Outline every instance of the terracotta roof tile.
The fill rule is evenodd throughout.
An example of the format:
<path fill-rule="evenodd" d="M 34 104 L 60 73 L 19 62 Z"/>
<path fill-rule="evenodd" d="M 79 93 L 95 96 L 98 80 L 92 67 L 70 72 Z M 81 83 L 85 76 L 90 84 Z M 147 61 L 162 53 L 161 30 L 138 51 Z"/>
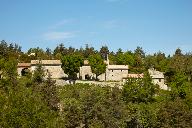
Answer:
<path fill-rule="evenodd" d="M 34 65 L 39 64 L 37 63 L 41 63 L 43 65 L 61 65 L 61 61 L 59 60 L 40 60 L 42 61 L 36 60 L 31 60 L 31 64 Z"/>
<path fill-rule="evenodd" d="M 17 67 L 30 67 L 31 65 L 31 63 L 18 63 Z"/>
<path fill-rule="evenodd" d="M 144 74 L 127 74 L 127 78 L 143 78 L 144 76 Z"/>
<path fill-rule="evenodd" d="M 124 70 L 128 70 L 128 68 L 129 70 L 128 65 L 108 65 L 108 69 L 115 69 Z"/>

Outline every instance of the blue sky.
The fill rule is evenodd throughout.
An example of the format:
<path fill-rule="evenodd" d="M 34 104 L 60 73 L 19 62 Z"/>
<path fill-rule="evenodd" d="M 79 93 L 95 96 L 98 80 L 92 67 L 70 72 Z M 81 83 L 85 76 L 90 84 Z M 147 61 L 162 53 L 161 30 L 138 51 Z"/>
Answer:
<path fill-rule="evenodd" d="M 25 51 L 32 47 L 40 47 L 45 49 L 47 47 L 54 49 L 59 43 L 63 43 L 67 47 L 71 46 L 76 48 L 85 47 L 85 43 L 98 49 L 103 45 L 107 45 L 109 49 L 115 51 L 119 48 L 126 50 L 133 50 L 138 46 L 142 46 L 146 53 L 152 53 L 161 51 L 171 55 L 177 47 L 181 48 L 184 52 L 188 52 L 192 50 L 192 0 L 0 0 L 0 40 L 5 40 L 8 42 L 12 42 L 20 44 L 23 50 Z"/>

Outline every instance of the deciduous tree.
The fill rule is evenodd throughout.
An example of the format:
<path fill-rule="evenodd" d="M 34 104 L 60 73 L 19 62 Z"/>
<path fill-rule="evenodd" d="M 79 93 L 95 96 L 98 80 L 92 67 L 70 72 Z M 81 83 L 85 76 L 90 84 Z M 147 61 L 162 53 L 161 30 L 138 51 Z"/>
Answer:
<path fill-rule="evenodd" d="M 62 64 L 62 68 L 66 74 L 67 74 L 69 78 L 76 79 L 77 75 L 78 71 L 79 73 L 80 68 L 83 64 L 83 58 L 81 56 L 73 54 L 74 55 L 69 55 L 63 56 L 61 60 Z"/>
<path fill-rule="evenodd" d="M 97 54 L 93 54 L 95 55 L 90 55 L 88 59 L 89 63 L 89 64 L 91 67 L 92 72 L 96 74 L 96 80 L 98 76 L 106 71 L 106 64 L 105 64 L 103 59 L 102 59 L 101 55 Z"/>

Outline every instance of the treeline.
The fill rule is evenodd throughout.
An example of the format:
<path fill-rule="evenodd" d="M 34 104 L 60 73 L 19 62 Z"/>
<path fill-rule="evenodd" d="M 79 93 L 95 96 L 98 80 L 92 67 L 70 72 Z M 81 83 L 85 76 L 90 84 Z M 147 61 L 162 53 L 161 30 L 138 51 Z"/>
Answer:
<path fill-rule="evenodd" d="M 15 128 L 22 127 L 63 127 L 69 128 L 82 127 L 86 128 L 91 127 L 116 128 L 120 127 L 131 128 L 155 127 L 153 128 L 167 127 L 191 128 L 192 124 L 191 120 L 192 116 L 192 78 L 192 53 L 183 54 L 180 49 L 176 49 L 175 54 L 171 56 L 167 56 L 163 53 L 159 52 L 152 55 L 145 55 L 145 52 L 139 47 L 134 51 L 128 51 L 124 52 L 119 49 L 116 53 L 110 52 L 106 46 L 97 51 L 87 46 L 83 49 L 65 48 L 62 44 L 56 47 L 54 51 L 48 50 L 45 51 L 39 48 L 32 48 L 26 53 L 22 52 L 20 46 L 13 44 L 8 44 L 4 41 L 1 41 L 0 46 L 0 115 L 0 127 L 7 128 L 11 127 Z M 76 57 L 78 63 L 81 65 L 82 60 L 87 59 L 95 61 L 98 58 L 106 59 L 106 53 L 109 53 L 110 63 L 113 64 L 127 64 L 131 66 L 130 68 L 131 72 L 136 73 L 144 72 L 145 74 L 144 79 L 129 79 L 122 89 L 115 87 L 104 87 L 93 85 L 82 84 L 68 85 L 61 87 L 56 86 L 55 81 L 52 80 L 49 75 L 47 79 L 44 78 L 45 74 L 41 64 L 38 65 L 33 75 L 29 73 L 22 77 L 18 77 L 17 72 L 17 62 L 30 62 L 31 59 L 60 59 L 63 61 L 68 59 L 68 62 L 73 60 L 70 56 Z M 146 72 L 148 68 L 154 68 L 165 73 L 166 83 L 172 90 L 160 90 L 157 85 L 152 84 L 148 73 Z M 79 61 L 79 57 L 83 57 L 81 61 Z"/>
<path fill-rule="evenodd" d="M 188 77 L 187 79 L 191 81 L 192 69 L 191 65 L 192 61 L 192 53 L 187 53 L 183 54 L 181 49 L 176 49 L 174 54 L 171 57 L 170 55 L 166 56 L 165 53 L 159 52 L 155 53 L 152 55 L 146 55 L 144 50 L 140 47 L 138 47 L 133 51 L 123 51 L 119 48 L 117 52 L 109 51 L 108 47 L 106 46 L 102 46 L 99 51 L 94 49 L 93 47 L 88 47 L 90 46 L 86 45 L 85 48 L 76 49 L 72 47 L 65 47 L 62 43 L 57 46 L 53 51 L 49 48 L 45 48 L 47 49 L 45 51 L 39 47 L 35 48 L 31 48 L 25 53 L 21 51 L 21 47 L 16 44 L 9 44 L 4 41 L 4 40 L 0 42 L 0 56 L 6 58 L 4 59 L 11 58 L 17 60 L 17 62 L 29 62 L 32 60 L 40 59 L 44 60 L 49 59 L 58 59 L 62 60 L 65 57 L 68 57 L 68 58 L 67 59 L 75 60 L 75 58 L 78 58 L 79 64 L 77 65 L 82 65 L 82 61 L 86 59 L 90 60 L 90 64 L 95 60 L 99 61 L 107 59 L 107 55 L 109 55 L 110 64 L 125 65 L 129 65 L 129 72 L 132 73 L 142 73 L 146 71 L 150 68 L 154 68 L 157 70 L 164 72 L 166 77 L 167 82 L 169 82 L 173 81 L 174 77 L 179 73 Z M 101 72 L 97 71 L 94 72 L 101 75 Z M 104 67 L 99 70 L 104 70 Z M 91 64 L 95 66 L 95 63 Z M 70 59 L 68 56 L 72 56 L 71 57 Z M 69 71 L 72 75 L 71 71 Z M 71 62 L 72 63 L 75 61 Z"/>

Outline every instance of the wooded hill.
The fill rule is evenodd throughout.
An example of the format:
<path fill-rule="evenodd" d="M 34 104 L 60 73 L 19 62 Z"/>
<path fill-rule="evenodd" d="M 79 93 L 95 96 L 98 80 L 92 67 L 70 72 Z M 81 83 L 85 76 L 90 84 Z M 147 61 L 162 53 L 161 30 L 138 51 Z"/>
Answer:
<path fill-rule="evenodd" d="M 123 127 L 127 128 L 142 127 L 152 127 L 157 128 L 163 127 L 168 128 L 168 127 L 191 128 L 192 124 L 191 120 L 192 116 L 192 54 L 190 53 L 183 54 L 181 49 L 177 48 L 172 56 L 166 56 L 163 52 L 158 52 L 152 55 L 145 55 L 145 53 L 141 47 L 137 47 L 134 51 L 127 51 L 123 52 L 120 48 L 115 52 L 109 51 L 107 46 L 104 46 L 98 51 L 87 45 L 85 48 L 75 49 L 71 47 L 67 48 L 62 44 L 58 46 L 52 51 L 48 47 L 45 51 L 40 48 L 31 48 L 25 53 L 21 51 L 21 47 L 16 44 L 9 44 L 4 41 L 1 41 L 0 46 L 0 72 L 1 76 L 0 83 L 0 127 L 6 128 L 11 127 L 15 128 L 22 127 L 54 127 L 69 128 L 82 127 L 86 128 L 91 127 L 116 128 Z M 29 73 L 22 77 L 18 77 L 17 72 L 17 62 L 30 62 L 30 60 L 39 59 L 61 59 L 68 57 L 73 57 L 78 56 L 78 60 L 72 58 L 71 61 L 81 61 L 87 59 L 92 59 L 99 56 L 104 60 L 109 53 L 110 64 L 125 64 L 131 66 L 130 72 L 137 73 L 146 72 L 147 69 L 152 67 L 160 71 L 164 72 L 166 83 L 172 89 L 169 91 L 161 90 L 155 85 L 151 84 L 151 79 L 147 73 L 145 73 L 144 78 L 139 80 L 131 79 L 123 86 L 123 89 L 107 87 L 102 87 L 94 85 L 80 84 L 68 85 L 61 87 L 56 86 L 54 81 L 49 77 L 44 80 L 44 72 L 41 65 L 38 66 L 33 75 Z"/>

